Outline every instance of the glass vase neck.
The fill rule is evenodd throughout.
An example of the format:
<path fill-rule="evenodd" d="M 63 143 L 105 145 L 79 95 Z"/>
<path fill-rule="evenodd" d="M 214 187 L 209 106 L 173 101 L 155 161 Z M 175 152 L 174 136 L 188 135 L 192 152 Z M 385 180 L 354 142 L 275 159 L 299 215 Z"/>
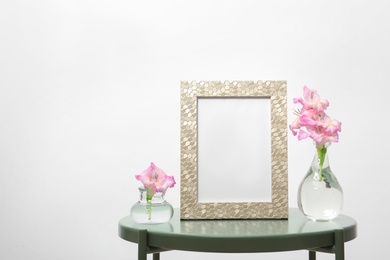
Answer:
<path fill-rule="evenodd" d="M 320 166 L 322 161 L 322 164 L 323 168 L 329 167 L 328 150 L 328 148 L 324 147 L 322 148 L 316 148 L 316 153 L 315 151 L 314 160 L 318 163 L 316 164 Z"/>
<path fill-rule="evenodd" d="M 153 203 L 163 203 L 165 201 L 164 194 L 160 192 L 155 192 L 151 199 L 152 204 Z M 140 203 L 145 203 L 146 205 L 148 198 L 147 193 L 147 189 L 144 187 L 139 187 L 140 195 L 140 200 L 139 198 Z"/>
<path fill-rule="evenodd" d="M 332 143 L 330 142 L 324 143 L 320 143 L 314 142 L 315 147 L 318 148 L 323 148 L 321 147 L 329 148 L 327 147 L 331 146 Z"/>
<path fill-rule="evenodd" d="M 323 179 L 323 170 L 329 168 L 329 162 L 328 155 L 327 151 L 330 144 L 329 143 L 327 144 L 316 144 L 316 150 L 312 163 L 311 167 L 314 174 L 314 178 L 320 181 L 324 180 Z"/>

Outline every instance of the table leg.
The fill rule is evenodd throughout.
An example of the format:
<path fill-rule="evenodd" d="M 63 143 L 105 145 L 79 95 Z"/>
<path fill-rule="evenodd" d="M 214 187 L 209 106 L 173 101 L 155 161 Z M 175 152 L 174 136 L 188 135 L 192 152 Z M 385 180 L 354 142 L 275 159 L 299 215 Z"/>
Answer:
<path fill-rule="evenodd" d="M 316 260 L 316 252 L 314 251 L 309 251 L 309 260 Z"/>
<path fill-rule="evenodd" d="M 344 230 L 340 229 L 336 230 L 335 231 L 335 244 L 334 246 L 335 260 L 344 260 Z"/>
<path fill-rule="evenodd" d="M 153 256 L 153 260 L 160 260 L 160 254 L 158 253 L 154 253 Z"/>
<path fill-rule="evenodd" d="M 147 260 L 147 230 L 139 230 L 138 235 L 138 260 Z M 155 258 L 154 260 L 156 260 Z"/>

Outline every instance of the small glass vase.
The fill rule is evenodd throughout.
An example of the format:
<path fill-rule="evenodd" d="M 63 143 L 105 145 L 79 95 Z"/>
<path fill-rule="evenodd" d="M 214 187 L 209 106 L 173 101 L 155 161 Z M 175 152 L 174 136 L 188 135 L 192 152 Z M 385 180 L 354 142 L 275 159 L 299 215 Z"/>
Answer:
<path fill-rule="evenodd" d="M 329 144 L 323 145 L 316 145 L 316 151 L 309 170 L 299 186 L 298 195 L 298 206 L 302 213 L 309 219 L 315 221 L 327 221 L 335 218 L 340 214 L 343 204 L 343 191 L 337 179 L 331 170 L 329 163 L 327 151 Z"/>
<path fill-rule="evenodd" d="M 173 214 L 173 208 L 171 204 L 167 202 L 164 198 L 164 194 L 160 192 L 154 194 L 151 200 L 147 200 L 147 190 L 143 187 L 139 187 L 140 194 L 140 198 L 138 202 L 133 205 L 130 211 L 130 214 L 135 222 L 142 224 L 153 224 L 166 223 L 172 218 Z"/>

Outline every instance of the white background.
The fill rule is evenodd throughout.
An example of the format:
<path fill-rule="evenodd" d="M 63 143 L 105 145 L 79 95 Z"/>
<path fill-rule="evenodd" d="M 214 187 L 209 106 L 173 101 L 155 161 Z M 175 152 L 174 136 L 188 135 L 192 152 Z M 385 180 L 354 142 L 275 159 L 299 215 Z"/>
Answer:
<path fill-rule="evenodd" d="M 101 0 L 31 1 L 14 0 L 0 2 L 0 259 L 135 259 L 137 246 L 121 239 L 117 235 L 117 221 L 129 213 L 130 206 L 137 200 L 139 183 L 133 178 L 153 161 L 176 179 L 178 184 L 167 192 L 166 198 L 177 208 L 180 202 L 180 98 L 179 94 L 180 80 L 288 80 L 289 122 L 293 121 L 292 98 L 301 96 L 303 84 L 317 89 L 321 96 L 330 100 L 329 115 L 343 122 L 340 142 L 329 149 L 330 163 L 344 189 L 345 203 L 343 213 L 355 217 L 359 224 L 359 238 L 346 244 L 346 259 L 383 259 L 388 253 L 390 178 L 388 166 L 390 141 L 389 133 L 390 7 L 389 1 L 327 1 L 193 0 L 105 1 Z M 289 205 L 295 207 L 298 184 L 306 172 L 314 154 L 311 141 L 298 141 L 289 134 Z M 162 259 L 234 259 L 241 256 L 174 252 L 165 252 Z M 304 251 L 262 255 L 244 254 L 245 259 L 304 259 L 308 254 Z M 318 259 L 334 259 L 332 255 L 319 254 Z"/>

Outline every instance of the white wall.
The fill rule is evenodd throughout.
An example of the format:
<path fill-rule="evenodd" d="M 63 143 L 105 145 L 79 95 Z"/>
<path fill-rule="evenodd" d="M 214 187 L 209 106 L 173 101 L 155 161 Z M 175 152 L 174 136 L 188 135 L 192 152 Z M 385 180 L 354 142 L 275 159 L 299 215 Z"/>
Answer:
<path fill-rule="evenodd" d="M 14 0 L 0 2 L 0 259 L 135 259 L 136 246 L 117 237 L 117 221 L 126 215 L 138 196 L 138 182 L 133 178 L 152 161 L 180 180 L 179 91 L 180 80 L 287 80 L 290 109 L 293 98 L 301 95 L 303 85 L 317 89 L 322 96 L 330 100 L 329 114 L 344 123 L 339 143 L 332 146 L 330 153 L 331 166 L 345 189 L 345 207 L 343 213 L 354 217 L 359 223 L 359 238 L 346 244 L 346 259 L 382 259 L 387 253 L 389 202 L 390 191 L 387 184 L 390 180 L 387 164 L 390 144 L 388 119 L 390 56 L 390 5 L 388 1 L 312 1 L 206 0 L 188 1 L 160 0 L 138 1 L 71 0 L 43 1 Z M 297 188 L 311 161 L 314 151 L 310 141 L 299 142 L 289 135 L 289 184 L 290 206 L 295 207 Z M 223 256 L 180 252 L 167 252 L 162 255 L 163 259 L 198 258 L 210 259 Z M 283 259 L 290 256 L 306 258 L 306 251 L 260 256 L 256 254 L 245 255 L 245 259 Z M 167 198 L 175 207 L 179 207 L 180 189 L 178 185 L 167 192 Z M 319 254 L 318 259 L 333 259 L 332 255 Z M 228 255 L 225 259 L 237 257 Z"/>

